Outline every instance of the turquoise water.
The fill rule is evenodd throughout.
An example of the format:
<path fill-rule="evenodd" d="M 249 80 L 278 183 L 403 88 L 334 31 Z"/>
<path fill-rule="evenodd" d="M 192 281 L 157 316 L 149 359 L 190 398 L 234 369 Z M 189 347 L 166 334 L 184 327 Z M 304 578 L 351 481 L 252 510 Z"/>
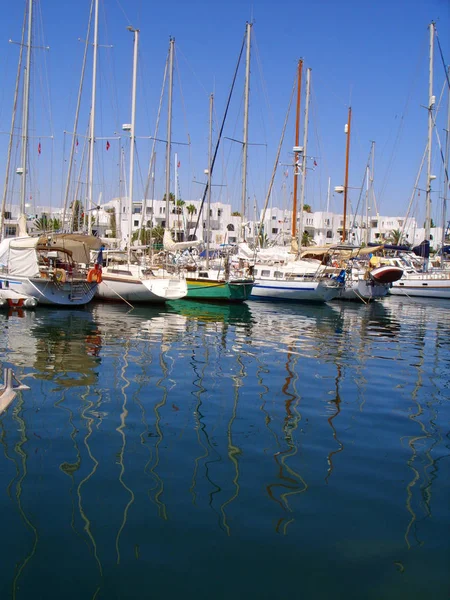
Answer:
<path fill-rule="evenodd" d="M 252 302 L 239 306 L 215 306 L 183 301 L 164 307 L 139 309 L 101 304 L 77 311 L 40 308 L 32 312 L 0 314 L 0 364 L 12 367 L 31 389 L 21 394 L 0 418 L 0 520 L 2 532 L 0 598 L 34 599 L 267 598 L 450 599 L 450 320 L 449 303 L 389 298 L 369 306 L 340 303 L 313 307 Z"/>

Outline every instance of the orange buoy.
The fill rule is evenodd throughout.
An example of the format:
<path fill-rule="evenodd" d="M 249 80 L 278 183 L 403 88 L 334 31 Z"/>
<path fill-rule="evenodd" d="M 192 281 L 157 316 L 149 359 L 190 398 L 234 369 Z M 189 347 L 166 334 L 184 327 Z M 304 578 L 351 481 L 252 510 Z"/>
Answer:
<path fill-rule="evenodd" d="M 101 283 L 102 279 L 102 272 L 98 267 L 97 264 L 95 268 L 90 269 L 87 275 L 87 281 L 90 282 L 94 282 Z"/>

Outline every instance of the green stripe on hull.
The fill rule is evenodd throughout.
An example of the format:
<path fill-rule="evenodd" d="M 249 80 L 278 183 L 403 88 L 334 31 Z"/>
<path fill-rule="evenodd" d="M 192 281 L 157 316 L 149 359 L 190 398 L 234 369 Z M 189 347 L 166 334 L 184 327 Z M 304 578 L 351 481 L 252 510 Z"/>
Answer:
<path fill-rule="evenodd" d="M 186 297 L 187 299 L 208 300 L 234 302 L 239 302 L 249 299 L 253 285 L 253 283 L 233 283 L 219 282 L 191 279 L 187 279 L 188 292 Z"/>

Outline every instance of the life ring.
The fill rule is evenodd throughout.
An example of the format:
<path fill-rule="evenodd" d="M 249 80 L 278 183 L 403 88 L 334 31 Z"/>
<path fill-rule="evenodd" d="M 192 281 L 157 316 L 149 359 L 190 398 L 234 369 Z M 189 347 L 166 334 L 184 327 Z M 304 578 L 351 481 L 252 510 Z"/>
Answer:
<path fill-rule="evenodd" d="M 66 280 L 66 271 L 63 269 L 59 268 L 54 270 L 54 280 L 58 283 L 64 283 Z"/>
<path fill-rule="evenodd" d="M 93 269 L 90 269 L 87 275 L 87 282 L 92 283 L 90 282 L 94 282 L 101 283 L 102 279 L 102 273 L 100 269 L 96 268 L 91 268 Z"/>
<path fill-rule="evenodd" d="M 332 263 L 332 265 L 334 268 L 338 268 L 339 266 L 339 264 L 337 260 L 334 260 Z"/>

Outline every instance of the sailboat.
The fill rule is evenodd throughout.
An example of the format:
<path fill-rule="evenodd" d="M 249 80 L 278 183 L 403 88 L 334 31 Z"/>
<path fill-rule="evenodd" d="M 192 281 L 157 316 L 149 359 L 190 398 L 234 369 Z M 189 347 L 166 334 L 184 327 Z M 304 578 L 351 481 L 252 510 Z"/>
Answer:
<path fill-rule="evenodd" d="M 295 159 L 294 184 L 294 196 L 292 222 L 292 245 L 291 252 L 283 252 L 271 249 L 262 249 L 255 254 L 246 244 L 240 244 L 239 253 L 242 259 L 251 260 L 252 253 L 255 261 L 253 268 L 255 283 L 251 295 L 251 299 L 272 300 L 289 300 L 299 302 L 326 302 L 336 297 L 342 285 L 338 279 L 332 277 L 330 273 L 319 273 L 318 265 L 296 259 L 297 252 L 303 233 L 303 214 L 306 168 L 306 149 L 307 143 L 310 87 L 311 69 L 307 69 L 305 121 L 303 147 L 299 146 L 299 127 L 301 84 L 301 78 L 303 61 L 299 60 L 297 70 L 297 95 L 296 128 L 294 152 Z M 296 225 L 297 211 L 297 178 L 299 174 L 298 168 L 300 164 L 302 179 L 300 215 L 300 225 L 298 233 L 298 245 L 296 239 L 297 229 Z M 264 223 L 265 209 L 260 223 Z M 267 194 L 266 206 L 270 195 Z"/>
<path fill-rule="evenodd" d="M 400 256 L 390 260 L 389 263 L 405 264 L 405 275 L 398 281 L 393 283 L 390 293 L 394 295 L 450 299 L 450 272 L 445 269 L 430 270 L 428 266 L 430 247 L 431 209 L 431 183 L 435 178 L 431 173 L 432 153 L 432 136 L 434 124 L 433 110 L 435 106 L 435 97 L 433 93 L 433 69 L 435 24 L 433 21 L 429 27 L 430 31 L 429 52 L 429 86 L 428 119 L 427 166 L 426 201 L 425 234 L 425 239 L 422 244 L 424 264 L 423 269 L 419 270 L 413 266 L 412 262 Z M 448 174 L 446 184 L 448 186 Z"/>
<path fill-rule="evenodd" d="M 98 272 L 95 276 L 98 282 L 96 297 L 102 300 L 151 303 L 162 303 L 168 300 L 176 300 L 185 296 L 187 292 L 186 282 L 182 278 L 173 276 L 156 276 L 146 267 L 133 263 L 131 259 L 132 249 L 132 213 L 134 169 L 135 122 L 137 67 L 139 35 L 139 30 L 128 26 L 134 37 L 132 96 L 132 110 L 130 132 L 130 176 L 129 189 L 127 263 L 123 265 L 113 263 L 103 262 L 103 252 L 99 252 L 94 269 Z M 95 92 L 93 92 L 91 113 L 90 134 L 91 149 L 89 170 L 90 186 L 90 198 L 92 202 L 93 154 L 95 103 Z M 94 49 L 93 91 L 96 86 L 96 66 L 98 26 L 98 0 L 95 0 Z"/>
<path fill-rule="evenodd" d="M 100 240 L 92 236 L 81 237 L 65 234 L 46 234 L 35 238 L 28 235 L 26 224 L 25 206 L 27 177 L 29 108 L 32 27 L 33 23 L 33 0 L 28 0 L 27 17 L 26 67 L 24 78 L 22 128 L 21 168 L 16 169 L 21 178 L 20 205 L 18 223 L 18 237 L 9 238 L 5 237 L 0 244 L 0 287 L 12 295 L 27 299 L 32 297 L 40 304 L 73 306 L 86 304 L 93 298 L 98 283 L 89 280 L 89 251 L 100 248 Z M 20 75 L 19 69 L 16 89 L 17 91 Z M 7 168 L 10 162 L 8 155 Z"/>
<path fill-rule="evenodd" d="M 253 276 L 240 270 L 231 268 L 231 256 L 227 253 L 219 260 L 214 263 L 210 262 L 210 218 L 211 182 L 213 166 L 212 142 L 213 95 L 211 93 L 210 98 L 209 125 L 209 157 L 207 191 L 208 196 L 206 230 L 206 257 L 204 261 L 196 259 L 190 260 L 186 265 L 180 265 L 180 273 L 185 279 L 187 286 L 187 299 L 221 302 L 242 302 L 249 298 L 254 282 Z M 166 168 L 166 227 L 163 242 L 165 251 L 172 253 L 181 252 L 194 246 L 199 242 L 175 242 L 172 238 L 169 225 L 170 165 L 172 101 L 174 40 L 171 40 L 169 70 L 169 95 Z M 247 23 L 247 47 L 249 51 L 251 25 Z M 246 95 L 246 111 L 248 111 L 248 89 Z M 245 155 L 247 144 L 245 139 L 244 146 Z M 247 67 L 247 82 L 249 76 Z"/>

